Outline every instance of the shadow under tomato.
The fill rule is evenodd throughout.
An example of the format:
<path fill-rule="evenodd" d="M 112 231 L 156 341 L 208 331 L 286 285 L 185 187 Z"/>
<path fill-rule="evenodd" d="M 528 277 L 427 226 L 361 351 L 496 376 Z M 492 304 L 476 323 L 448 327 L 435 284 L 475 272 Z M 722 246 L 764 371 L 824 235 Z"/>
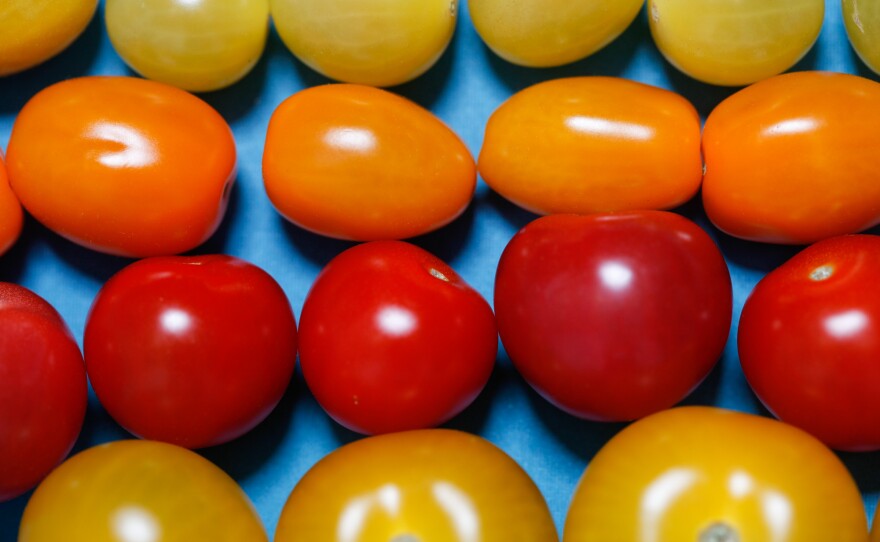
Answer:
<path fill-rule="evenodd" d="M 345 250 L 357 244 L 353 241 L 345 241 L 316 234 L 300 227 L 287 220 L 276 212 L 276 219 L 280 224 L 288 240 L 296 252 L 301 255 L 320 268 L 324 267 L 333 258 Z"/>
<path fill-rule="evenodd" d="M 471 233 L 474 221 L 475 204 L 473 200 L 461 215 L 453 221 L 437 230 L 412 238 L 405 240 L 422 248 L 433 254 L 449 265 L 458 257 Z"/>
<path fill-rule="evenodd" d="M 227 209 L 226 210 L 223 219 L 215 232 L 202 244 L 184 253 L 185 255 L 208 254 L 227 254 L 230 246 L 230 233 L 234 226 L 234 222 L 245 217 L 239 217 L 241 185 L 241 171 L 229 189 Z"/>
<path fill-rule="evenodd" d="M 475 199 L 476 203 L 480 206 L 490 207 L 517 231 L 529 223 L 542 216 L 526 210 L 514 204 L 493 190 L 487 189 L 482 194 L 478 193 Z"/>
<path fill-rule="evenodd" d="M 268 79 L 268 57 L 265 50 L 257 63 L 242 79 L 227 87 L 209 92 L 201 92 L 196 95 L 205 101 L 221 114 L 228 123 L 233 123 L 238 120 L 247 117 L 258 107 L 261 96 L 265 95 L 265 89 Z M 265 47 L 269 47 L 269 39 Z"/>
<path fill-rule="evenodd" d="M 39 236 L 46 241 L 53 253 L 70 266 L 103 284 L 111 277 L 123 268 L 135 261 L 134 259 L 106 254 L 89 249 L 66 239 L 45 227 L 39 224 Z"/>
<path fill-rule="evenodd" d="M 872 452 L 837 452 L 837 454 L 846 466 L 854 478 L 860 490 L 863 494 L 880 492 L 880 451 Z"/>
<path fill-rule="evenodd" d="M 457 21 L 457 28 L 447 48 L 437 62 L 423 74 L 411 81 L 387 88 L 387 90 L 405 97 L 430 110 L 440 96 L 448 86 L 458 48 L 458 38 L 459 32 L 458 27 L 462 26 L 461 17 Z"/>
<path fill-rule="evenodd" d="M 670 89 L 687 99 L 696 109 L 703 123 L 719 103 L 744 88 L 740 86 L 730 87 L 713 85 L 699 81 L 682 72 L 666 60 L 657 50 L 658 62 L 662 67 L 669 82 Z M 652 41 L 652 47 L 656 48 Z"/>
<path fill-rule="evenodd" d="M 10 501 L 0 503 L 0 525 L 19 525 L 26 505 L 33 491 L 30 491 Z M 16 542 L 18 538 L 18 529 L 0 529 L 0 542 Z"/>
<path fill-rule="evenodd" d="M 10 247 L 6 253 L 0 256 L 0 281 L 16 283 L 19 283 L 23 273 L 30 249 L 34 244 L 38 242 L 38 231 L 44 229 L 30 215 L 25 214 L 22 231 L 16 242 Z"/>

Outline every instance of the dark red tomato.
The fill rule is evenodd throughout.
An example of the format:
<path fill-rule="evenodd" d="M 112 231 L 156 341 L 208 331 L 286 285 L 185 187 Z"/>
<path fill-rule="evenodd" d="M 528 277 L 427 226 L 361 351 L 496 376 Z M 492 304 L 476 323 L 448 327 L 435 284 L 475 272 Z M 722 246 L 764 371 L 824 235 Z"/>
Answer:
<path fill-rule="evenodd" d="M 477 397 L 487 382 L 493 368 L 497 346 L 497 336 L 493 312 L 487 302 L 446 264 L 426 251 L 405 242 L 381 241 L 354 246 L 333 259 L 320 274 L 305 300 L 300 325 L 300 362 L 307 384 L 323 408 L 340 424 L 360 433 L 373 434 L 437 426 L 462 411 Z"/>
<path fill-rule="evenodd" d="M 834 448 L 853 451 L 880 450 L 880 274 L 880 236 L 852 235 L 829 239 L 810 246 L 761 280 L 744 305 L 738 331 L 739 356 L 747 379 L 762 402 L 780 419 L 804 429 Z"/>
<path fill-rule="evenodd" d="M 680 401 L 706 377 L 721 354 L 729 332 L 732 302 L 730 277 L 722 255 L 707 234 L 695 224 L 678 215 L 659 210 L 583 216 L 559 215 L 544 217 L 529 224 L 514 236 L 501 256 L 496 277 L 495 306 L 501 340 L 519 372 L 547 401 L 576 416 L 601 421 L 632 420 L 666 408 Z"/>
<path fill-rule="evenodd" d="M 84 349 L 89 378 L 100 401 L 114 419 L 132 433 L 145 439 L 165 441 L 193 449 L 227 442 L 250 430 L 267 416 L 282 397 L 294 370 L 296 350 L 296 323 L 283 289 L 263 270 L 244 261 L 225 255 L 204 256 L 147 258 L 125 268 L 107 282 L 94 300 L 85 330 Z"/>
<path fill-rule="evenodd" d="M 50 304 L 26 288 L 13 284 L 0 282 L 0 502 L 10 499 L 32 488 L 68 455 L 82 427 L 87 401 L 87 381 L 82 356 L 74 339 L 61 317 Z"/>

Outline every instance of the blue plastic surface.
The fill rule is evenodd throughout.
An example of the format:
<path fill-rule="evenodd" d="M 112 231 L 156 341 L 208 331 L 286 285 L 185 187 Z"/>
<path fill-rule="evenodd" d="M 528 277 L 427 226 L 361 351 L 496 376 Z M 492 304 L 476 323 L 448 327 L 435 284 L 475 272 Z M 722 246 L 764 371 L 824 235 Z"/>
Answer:
<path fill-rule="evenodd" d="M 298 317 L 308 288 L 323 265 L 350 244 L 321 238 L 286 223 L 274 210 L 262 187 L 261 157 L 268 120 L 279 103 L 302 87 L 329 82 L 294 59 L 273 30 L 264 55 L 252 73 L 230 89 L 201 95 L 229 121 L 237 140 L 240 170 L 228 214 L 219 232 L 195 253 L 225 252 L 248 260 L 269 271 L 284 288 Z M 536 82 L 566 76 L 599 74 L 624 77 L 675 90 L 691 100 L 704 118 L 718 102 L 735 91 L 694 82 L 664 61 L 651 40 L 644 10 L 621 38 L 590 58 L 561 68 L 540 70 L 517 67 L 498 58 L 482 44 L 469 19 L 464 5 L 453 42 L 437 65 L 417 81 L 392 89 L 431 109 L 462 137 L 476 157 L 479 151 L 485 123 L 491 113 L 513 93 Z M 623 425 L 583 422 L 551 407 L 525 384 L 502 351 L 490 384 L 474 405 L 447 425 L 482 435 L 509 453 L 532 476 L 547 499 L 560 532 L 571 495 L 588 460 Z M 286 497 L 304 472 L 325 454 L 358 436 L 339 427 L 322 412 L 298 374 L 277 410 L 253 432 L 231 443 L 201 452 L 233 476 L 251 497 L 271 537 Z M 98 254 L 73 245 L 28 218 L 21 241 L 0 261 L 0 280 L 19 283 L 41 294 L 61 312 L 81 344 L 89 305 L 104 281 L 130 261 Z M 491 302 L 495 267 L 506 243 L 518 229 L 536 217 L 503 200 L 480 182 L 474 202 L 462 217 L 441 230 L 413 241 L 442 257 Z M 5 149 L 16 114 L 31 96 L 50 83 L 87 74 L 131 74 L 110 45 L 103 22 L 102 6 L 85 33 L 64 53 L 37 68 L 0 80 L 0 147 Z M 794 254 L 798 249 L 745 242 L 721 234 L 707 222 L 698 199 L 677 210 L 705 227 L 717 241 L 728 261 L 734 284 L 734 338 L 740 309 L 752 287 L 764 274 Z M 686 402 L 766 414 L 744 380 L 731 339 L 715 371 Z M 793 70 L 819 69 L 854 73 L 877 79 L 858 59 L 847 42 L 838 1 L 828 0 L 824 29 L 816 46 Z M 880 453 L 840 455 L 854 474 L 865 497 L 866 510 L 870 516 L 880 493 Z M 110 419 L 92 395 L 86 422 L 75 450 L 130 436 Z M 0 505 L 0 542 L 14 542 L 27 496 Z"/>

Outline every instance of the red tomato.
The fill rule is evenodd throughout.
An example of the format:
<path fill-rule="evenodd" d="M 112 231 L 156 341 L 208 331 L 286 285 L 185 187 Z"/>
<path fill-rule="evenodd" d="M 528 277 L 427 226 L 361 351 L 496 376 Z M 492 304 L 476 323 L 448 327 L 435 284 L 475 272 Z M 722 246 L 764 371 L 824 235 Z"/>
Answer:
<path fill-rule="evenodd" d="M 418 247 L 402 242 L 387 241 L 363 244 L 345 251 L 330 262 L 318 277 L 304 304 L 300 325 L 300 364 L 309 387 L 328 414 L 341 424 L 355 431 L 372 434 L 435 426 L 451 418 L 470 404 L 484 387 L 493 369 L 497 345 L 497 334 L 492 310 L 485 300 L 442 261 Z"/>
<path fill-rule="evenodd" d="M 94 301 L 86 326 L 84 346 L 87 369 L 96 394 L 112 417 L 129 431 L 141 437 L 196 448 L 223 443 L 244 434 L 265 418 L 280 400 L 292 376 L 296 352 L 296 329 L 294 317 L 284 292 L 270 276 L 258 267 L 230 256 L 214 255 L 187 257 L 159 257 L 142 260 L 123 269 L 106 283 Z"/>
<path fill-rule="evenodd" d="M 631 420 L 668 407 L 681 400 L 705 378 L 715 364 L 725 344 L 730 326 L 732 301 L 731 282 L 725 262 L 709 236 L 695 224 L 678 215 L 659 210 L 583 216 L 553 215 L 533 221 L 513 237 L 502 255 L 496 275 L 495 306 L 501 340 L 518 370 L 541 395 L 563 410 L 580 417 L 597 420 Z"/>
<path fill-rule="evenodd" d="M 855 451 L 880 449 L 880 292 L 876 289 L 880 278 L 880 236 L 852 235 L 822 241 L 804 250 L 760 281 L 744 305 L 738 331 L 739 355 L 745 375 L 758 397 L 781 420 L 803 428 L 834 448 Z"/>
<path fill-rule="evenodd" d="M 18 238 L 21 232 L 23 224 L 23 213 L 19 202 L 9 186 L 5 164 L 3 158 L 2 151 L 0 151 L 0 255 L 4 254 L 15 242 Z"/>
<path fill-rule="evenodd" d="M 78 346 L 59 314 L 42 298 L 21 286 L 0 282 L 0 502 L 10 499 L 32 488 L 70 453 L 79 432 L 85 415 L 87 397 L 86 372 Z"/>

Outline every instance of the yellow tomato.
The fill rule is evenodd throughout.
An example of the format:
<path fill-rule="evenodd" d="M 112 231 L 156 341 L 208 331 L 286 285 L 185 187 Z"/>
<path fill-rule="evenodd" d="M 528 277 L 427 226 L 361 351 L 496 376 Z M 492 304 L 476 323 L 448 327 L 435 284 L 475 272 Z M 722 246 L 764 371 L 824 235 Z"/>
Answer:
<path fill-rule="evenodd" d="M 469 0 L 468 7 L 474 27 L 490 49 L 509 62 L 530 67 L 545 67 L 556 66 L 576 61 L 594 53 L 618 37 L 637 16 L 645 0 Z"/>
<path fill-rule="evenodd" d="M 661 412 L 631 424 L 605 445 L 589 464 L 576 490 L 565 525 L 563 542 L 611 541 L 630 542 L 866 542 L 867 531 L 861 495 L 846 468 L 830 450 L 803 431 L 771 419 L 709 407 L 686 407 Z"/>
<path fill-rule="evenodd" d="M 876 0 L 842 0 L 843 17 L 849 39 L 855 50 L 862 60 L 876 73 L 880 74 L 880 3 Z"/>
<path fill-rule="evenodd" d="M 823 21 L 825 0 L 671 0 L 648 0 L 650 30 L 656 44 L 667 60 L 680 70 L 694 78 L 711 84 L 733 86 L 745 85 L 780 73 L 788 69 L 804 56 L 818 37 Z"/>
<path fill-rule="evenodd" d="M 202 540 L 214 542 L 265 542 L 267 538 L 260 521 L 247 497 L 232 479 L 216 466 L 191 451 L 168 444 L 148 441 L 118 441 L 92 448 L 70 458 L 50 474 L 38 487 L 26 506 L 20 527 L 19 542 L 167 542 Z"/>
<path fill-rule="evenodd" d="M 96 9 L 99 0 L 3 0 L 0 4 L 0 76 L 16 73 L 42 63 L 65 49 L 84 31 Z"/>
<path fill-rule="evenodd" d="M 441 56 L 451 39 L 455 28 L 458 2 L 454 0 L 305 0 L 271 0 L 271 11 L 275 26 L 283 41 L 295 56 L 310 67 L 326 76 L 340 81 L 378 86 L 392 86 L 411 80 L 428 70 Z"/>
<path fill-rule="evenodd" d="M 2 152 L 0 152 L 0 255 L 4 254 L 15 242 L 18 238 L 21 232 L 23 224 L 23 214 L 20 203 L 12 191 L 9 184 Z"/>
<path fill-rule="evenodd" d="M 452 430 L 432 429 L 369 437 L 340 448 L 317 463 L 297 484 L 283 510 L 276 531 L 275 542 L 413 542 L 419 541 L 482 542 L 554 542 L 558 539 L 547 505 L 531 479 L 509 456 L 480 437 Z"/>

